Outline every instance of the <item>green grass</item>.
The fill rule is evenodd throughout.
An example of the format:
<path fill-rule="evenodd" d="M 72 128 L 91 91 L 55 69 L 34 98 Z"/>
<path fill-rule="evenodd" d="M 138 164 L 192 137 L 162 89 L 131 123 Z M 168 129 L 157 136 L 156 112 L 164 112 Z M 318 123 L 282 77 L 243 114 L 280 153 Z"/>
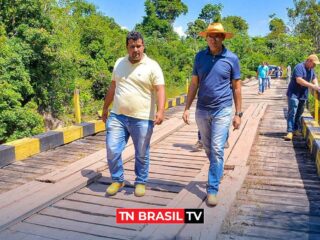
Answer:
<path fill-rule="evenodd" d="M 166 94 L 167 98 L 172 98 L 186 93 L 186 86 L 166 86 Z"/>

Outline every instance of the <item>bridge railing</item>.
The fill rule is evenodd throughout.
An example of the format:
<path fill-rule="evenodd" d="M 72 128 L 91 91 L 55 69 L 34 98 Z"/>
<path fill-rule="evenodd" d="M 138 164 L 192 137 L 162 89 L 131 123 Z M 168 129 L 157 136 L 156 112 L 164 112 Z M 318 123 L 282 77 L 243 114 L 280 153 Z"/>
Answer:
<path fill-rule="evenodd" d="M 71 142 L 87 136 L 95 134 L 105 130 L 105 123 L 101 120 L 95 120 L 84 122 L 82 122 L 81 117 L 80 99 L 79 94 L 79 90 L 75 90 L 74 95 L 74 105 L 75 125 L 60 128 L 43 133 L 33 136 L 24 138 L 10 142 L 5 143 L 0 145 L 0 167 L 7 165 L 15 161 L 19 160 L 23 160 L 30 156 L 37 154 L 41 152 L 46 151 Z M 165 107 L 166 109 L 174 107 L 178 105 L 184 104 L 186 100 L 186 94 L 183 94 L 166 100 Z"/>
<path fill-rule="evenodd" d="M 319 95 L 320 95 L 318 91 L 310 91 L 310 95 L 312 95 L 313 96 L 308 103 L 308 108 L 311 115 L 310 114 L 305 112 L 303 117 L 302 120 L 302 134 L 305 139 L 313 159 L 314 159 L 317 171 L 319 176 L 320 176 L 320 135 L 319 114 L 319 100 L 320 102 Z"/>
<path fill-rule="evenodd" d="M 309 100 L 308 107 L 309 111 L 312 113 L 314 120 L 314 124 L 318 126 L 319 126 L 319 111 L 320 111 L 319 107 L 320 95 L 318 91 L 310 91 L 310 93 L 313 97 L 313 98 L 310 102 Z"/>

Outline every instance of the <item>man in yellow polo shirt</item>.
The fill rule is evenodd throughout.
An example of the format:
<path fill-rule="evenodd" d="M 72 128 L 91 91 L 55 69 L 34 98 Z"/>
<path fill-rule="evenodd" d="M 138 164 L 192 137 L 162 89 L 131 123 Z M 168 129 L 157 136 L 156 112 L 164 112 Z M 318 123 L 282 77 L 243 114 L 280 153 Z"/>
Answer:
<path fill-rule="evenodd" d="M 150 141 L 154 125 L 161 124 L 164 118 L 165 94 L 164 79 L 162 71 L 158 63 L 147 56 L 144 52 L 144 41 L 142 35 L 138 32 L 129 32 L 126 39 L 126 44 L 128 55 L 117 60 L 114 67 L 111 84 L 105 98 L 102 117 L 103 121 L 106 122 L 107 133 L 106 137 L 107 149 L 107 159 L 113 183 L 107 189 L 108 195 L 115 195 L 124 185 L 123 164 L 121 154 L 125 147 L 129 137 L 131 136 L 135 149 L 135 172 L 136 176 L 135 183 L 135 196 L 144 196 L 145 192 L 145 185 L 148 179 L 149 167 L 149 157 Z M 109 118 L 108 115 L 108 108 L 113 101 L 113 105 Z"/>

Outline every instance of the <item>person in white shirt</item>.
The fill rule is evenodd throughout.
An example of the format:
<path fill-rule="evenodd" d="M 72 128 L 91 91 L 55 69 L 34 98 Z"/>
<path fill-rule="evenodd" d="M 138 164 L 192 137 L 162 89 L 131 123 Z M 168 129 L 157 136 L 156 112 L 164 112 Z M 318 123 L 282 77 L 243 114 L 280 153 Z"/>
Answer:
<path fill-rule="evenodd" d="M 115 195 L 124 185 L 124 177 L 123 164 L 121 156 L 129 137 L 131 136 L 135 149 L 135 172 L 136 176 L 135 183 L 135 195 L 140 197 L 145 195 L 145 186 L 148 179 L 150 158 L 149 157 L 150 141 L 154 125 L 161 124 L 164 119 L 165 99 L 165 85 L 163 73 L 158 63 L 147 56 L 144 52 L 144 41 L 142 35 L 138 32 L 129 32 L 126 39 L 126 44 L 128 55 L 117 60 L 114 67 L 111 85 L 106 95 L 103 109 L 102 120 L 106 123 L 107 135 L 106 133 L 107 153 L 107 158 L 109 169 L 113 183 L 107 189 L 108 195 Z M 108 108 L 113 101 L 113 106 L 109 117 L 108 115 Z"/>

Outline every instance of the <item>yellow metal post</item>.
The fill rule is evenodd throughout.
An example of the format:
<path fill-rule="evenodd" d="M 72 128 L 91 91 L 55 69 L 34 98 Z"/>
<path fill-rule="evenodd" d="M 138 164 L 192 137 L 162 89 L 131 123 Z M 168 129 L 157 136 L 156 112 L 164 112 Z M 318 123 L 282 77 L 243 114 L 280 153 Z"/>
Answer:
<path fill-rule="evenodd" d="M 187 77 L 186 82 L 186 94 L 188 94 L 189 84 L 189 79 Z"/>
<path fill-rule="evenodd" d="M 74 92 L 74 105 L 75 121 L 77 123 L 81 123 L 81 113 L 80 102 L 79 89 L 75 89 Z"/>
<path fill-rule="evenodd" d="M 316 124 L 319 124 L 319 104 L 318 95 L 318 91 L 315 91 L 314 94 L 314 100 L 315 98 L 314 102 L 315 100 L 314 109 L 314 115 Z"/>

